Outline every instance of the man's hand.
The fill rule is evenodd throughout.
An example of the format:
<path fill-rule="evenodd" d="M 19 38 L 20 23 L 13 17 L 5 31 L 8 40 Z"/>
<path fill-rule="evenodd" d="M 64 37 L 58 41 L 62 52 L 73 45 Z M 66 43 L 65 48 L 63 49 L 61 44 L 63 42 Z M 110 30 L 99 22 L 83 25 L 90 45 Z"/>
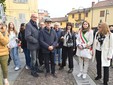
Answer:
<path fill-rule="evenodd" d="M 49 46 L 48 48 L 51 52 L 53 50 L 53 46 Z"/>

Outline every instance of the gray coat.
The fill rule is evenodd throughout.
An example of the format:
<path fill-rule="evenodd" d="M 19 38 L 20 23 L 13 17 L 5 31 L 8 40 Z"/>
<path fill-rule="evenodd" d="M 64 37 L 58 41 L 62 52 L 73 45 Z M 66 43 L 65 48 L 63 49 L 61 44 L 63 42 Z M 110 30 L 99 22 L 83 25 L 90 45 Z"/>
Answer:
<path fill-rule="evenodd" d="M 39 30 L 34 27 L 31 23 L 32 22 L 28 22 L 26 25 L 25 34 L 25 38 L 27 42 L 27 48 L 30 50 L 35 50 L 39 49 L 39 38 L 38 40 L 39 36 Z"/>

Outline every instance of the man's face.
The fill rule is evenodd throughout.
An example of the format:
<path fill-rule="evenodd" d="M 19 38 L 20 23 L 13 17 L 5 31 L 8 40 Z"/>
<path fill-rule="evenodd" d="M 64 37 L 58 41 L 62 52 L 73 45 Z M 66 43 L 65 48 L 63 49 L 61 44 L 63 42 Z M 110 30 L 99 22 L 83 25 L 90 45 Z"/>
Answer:
<path fill-rule="evenodd" d="M 35 14 L 31 16 L 31 18 L 34 22 L 38 22 L 37 21 L 38 18 L 36 14 Z"/>
<path fill-rule="evenodd" d="M 51 22 L 45 22 L 46 27 L 50 29 L 51 27 Z"/>
<path fill-rule="evenodd" d="M 43 28 L 45 27 L 45 24 L 40 24 L 40 27 Z"/>
<path fill-rule="evenodd" d="M 57 29 L 59 28 L 59 25 L 54 25 L 54 28 Z"/>

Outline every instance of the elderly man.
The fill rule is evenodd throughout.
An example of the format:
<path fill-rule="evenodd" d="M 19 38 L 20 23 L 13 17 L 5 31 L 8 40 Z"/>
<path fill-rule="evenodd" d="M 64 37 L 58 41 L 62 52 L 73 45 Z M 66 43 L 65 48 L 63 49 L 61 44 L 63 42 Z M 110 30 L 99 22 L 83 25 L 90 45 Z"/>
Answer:
<path fill-rule="evenodd" d="M 60 24 L 61 23 L 55 22 L 54 27 L 55 30 L 57 35 L 58 41 L 57 48 L 56 46 L 55 53 L 55 65 L 56 63 L 57 58 L 56 60 L 57 57 L 58 59 L 58 64 L 60 67 L 61 63 L 61 58 L 62 48 L 61 50 L 62 46 L 62 43 L 60 39 L 62 30 L 61 31 Z"/>
<path fill-rule="evenodd" d="M 48 19 L 45 19 L 45 25 L 46 25 L 44 29 L 42 31 L 41 29 L 39 40 L 40 40 L 40 44 L 42 48 L 42 52 L 44 57 L 44 61 L 46 70 L 45 77 L 49 76 L 47 75 L 51 73 L 50 72 L 49 62 L 50 60 L 51 66 L 51 72 L 52 76 L 56 78 L 57 76 L 55 74 L 55 70 L 54 55 L 54 51 L 56 50 L 54 50 L 57 44 L 57 38 L 56 33 L 52 27 L 51 26 L 51 22 L 52 22 L 50 18 L 46 18 Z"/>
<path fill-rule="evenodd" d="M 31 57 L 31 75 L 35 77 L 38 77 L 39 76 L 37 72 L 37 70 L 36 63 L 38 58 L 39 44 L 39 32 L 37 24 L 37 14 L 32 14 L 31 17 L 30 21 L 26 24 L 25 34 L 25 38 L 27 42 L 27 47 L 30 51 Z"/>

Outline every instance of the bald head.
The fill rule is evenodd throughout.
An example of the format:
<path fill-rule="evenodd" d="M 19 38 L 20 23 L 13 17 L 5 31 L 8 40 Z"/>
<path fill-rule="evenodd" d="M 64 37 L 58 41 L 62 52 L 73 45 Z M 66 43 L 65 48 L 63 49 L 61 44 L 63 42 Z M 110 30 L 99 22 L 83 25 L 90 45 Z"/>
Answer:
<path fill-rule="evenodd" d="M 37 21 L 38 15 L 36 13 L 32 13 L 34 14 L 31 14 L 31 18 L 35 23 Z"/>

